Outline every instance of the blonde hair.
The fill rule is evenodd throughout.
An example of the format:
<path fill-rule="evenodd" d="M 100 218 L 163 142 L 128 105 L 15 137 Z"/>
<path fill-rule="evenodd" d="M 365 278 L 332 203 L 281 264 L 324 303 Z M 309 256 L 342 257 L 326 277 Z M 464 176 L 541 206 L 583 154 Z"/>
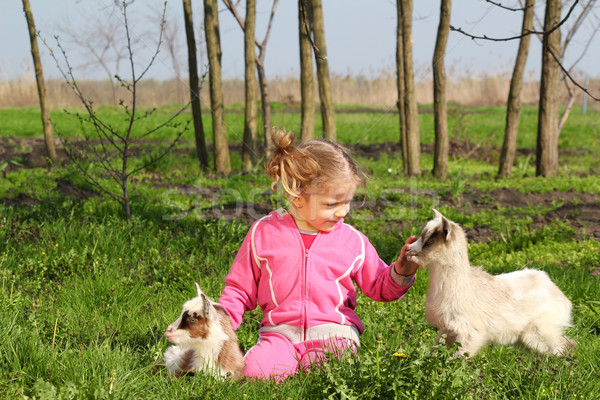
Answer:
<path fill-rule="evenodd" d="M 349 177 L 356 186 L 363 184 L 363 180 L 355 163 L 348 153 L 347 149 L 336 143 L 323 139 L 318 139 L 301 142 L 297 145 L 294 144 L 294 134 L 281 128 L 274 128 L 272 135 L 273 146 L 269 151 L 269 155 L 266 164 L 267 171 L 273 182 L 271 188 L 276 191 L 276 185 L 280 183 L 288 197 L 293 198 L 298 197 L 301 193 L 310 194 L 316 192 L 331 182 L 337 180 L 347 181 Z"/>

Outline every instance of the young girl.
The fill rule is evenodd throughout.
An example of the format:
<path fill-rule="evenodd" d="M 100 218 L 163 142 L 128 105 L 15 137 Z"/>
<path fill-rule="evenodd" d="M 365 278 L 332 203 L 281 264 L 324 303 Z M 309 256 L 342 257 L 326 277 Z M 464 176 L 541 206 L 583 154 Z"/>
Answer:
<path fill-rule="evenodd" d="M 313 140 L 294 145 L 294 136 L 281 130 L 273 135 L 274 148 L 265 166 L 275 185 L 280 183 L 290 203 L 288 210 L 277 210 L 255 222 L 250 229 L 225 280 L 226 285 L 218 302 L 229 313 L 234 329 L 239 327 L 243 314 L 259 305 L 263 311 L 258 343 L 247 352 L 243 374 L 248 377 L 282 379 L 322 357 L 325 352 L 340 354 L 349 349 L 355 351 L 364 328 L 355 311 L 357 295 L 354 283 L 369 297 L 377 301 L 391 301 L 401 298 L 414 283 L 417 265 L 406 260 L 405 245 L 398 260 L 390 266 L 380 259 L 374 247 L 363 234 L 343 221 L 348 212 L 357 187 L 363 184 L 355 164 L 343 147 L 326 140 Z M 411 237 L 405 243 L 412 243 L 417 237 Z"/>

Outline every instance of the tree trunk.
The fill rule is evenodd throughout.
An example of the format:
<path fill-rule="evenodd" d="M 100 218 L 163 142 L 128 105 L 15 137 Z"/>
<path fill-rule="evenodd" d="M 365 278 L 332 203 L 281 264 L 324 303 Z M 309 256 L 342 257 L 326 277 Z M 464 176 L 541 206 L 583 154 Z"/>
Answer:
<path fill-rule="evenodd" d="M 399 115 L 400 141 L 402 152 L 403 172 L 406 176 L 408 173 L 408 152 L 407 147 L 408 141 L 406 135 L 406 118 L 404 104 L 404 98 L 406 92 L 404 78 L 404 61 L 403 46 L 402 11 L 401 0 L 397 0 L 397 19 L 396 64 L 397 85 L 398 97 L 397 106 Z"/>
<path fill-rule="evenodd" d="M 245 61 L 245 121 L 242 154 L 242 167 L 243 171 L 251 171 L 255 162 L 257 151 L 256 147 L 257 133 L 257 90 L 256 67 L 255 35 L 256 17 L 256 0 L 246 0 L 246 11 L 244 35 Z"/>
<path fill-rule="evenodd" d="M 517 143 L 521 104 L 521 95 L 523 80 L 523 76 L 529 51 L 531 34 L 521 37 L 511 80 L 507 104 L 505 135 L 500 158 L 498 176 L 502 178 L 510 175 L 516 157 Z M 533 28 L 533 20 L 535 0 L 526 0 L 525 8 L 521 32 L 523 33 Z"/>
<path fill-rule="evenodd" d="M 315 108 L 314 99 L 314 77 L 312 55 L 312 48 L 310 40 L 310 22 L 312 19 L 312 15 L 310 2 L 303 0 L 299 0 L 299 30 L 300 64 L 301 75 L 300 79 L 301 87 L 301 140 L 304 141 L 314 139 Z"/>
<path fill-rule="evenodd" d="M 433 175 L 438 178 L 446 180 L 447 174 L 449 143 L 447 122 L 446 91 L 445 52 L 449 34 L 451 7 L 451 0 L 441 0 L 440 17 L 433 60 L 434 112 L 434 124 L 435 138 Z"/>
<path fill-rule="evenodd" d="M 33 60 L 39 99 L 46 151 L 50 166 L 58 161 L 55 147 L 52 125 L 50 119 L 50 114 L 47 99 L 44 75 L 37 42 L 37 34 L 29 0 L 22 0 L 23 8 L 27 22 L 29 33 L 31 48 L 31 52 Z"/>
<path fill-rule="evenodd" d="M 268 93 L 268 86 L 265 73 L 264 66 L 267 44 L 270 34 L 276 9 L 278 4 L 278 0 L 273 0 L 268 26 L 264 40 L 261 42 L 254 38 L 254 43 L 259 49 L 259 53 L 255 63 L 258 76 L 258 82 L 262 104 L 263 125 L 264 137 L 264 147 L 267 148 L 271 146 L 271 108 Z M 237 10 L 237 5 L 233 4 L 232 0 L 223 0 L 226 6 L 232 13 L 245 33 L 245 48 L 249 51 L 250 36 L 247 32 L 246 23 L 241 17 Z M 256 6 L 254 0 L 252 6 L 254 10 L 252 18 L 253 27 L 251 31 L 254 34 L 256 21 Z M 249 63 L 249 59 L 246 54 L 246 71 L 245 69 L 246 76 L 250 76 Z M 256 132 L 254 140 L 254 148 L 258 151 L 259 144 L 257 138 L 258 134 Z M 250 107 L 255 109 L 255 106 Z"/>
<path fill-rule="evenodd" d="M 201 112 L 201 105 L 199 81 L 197 63 L 196 45 L 193 25 L 191 0 L 183 0 L 184 18 L 188 55 L 188 63 L 190 91 L 190 98 L 192 107 L 192 111 L 197 157 L 202 169 L 208 168 L 208 158 L 206 146 L 204 129 Z"/>
<path fill-rule="evenodd" d="M 257 70 L 261 97 L 263 121 L 264 143 L 265 148 L 269 148 L 272 146 L 271 129 L 272 125 L 271 112 L 271 108 L 268 90 L 268 85 L 264 67 L 267 45 L 271 30 L 274 16 L 278 5 L 278 0 L 273 0 L 271 12 L 267 29 L 264 40 L 259 44 L 259 54 L 257 60 Z"/>
<path fill-rule="evenodd" d="M 224 115 L 223 91 L 221 65 L 221 54 L 218 13 L 217 0 L 204 0 L 204 15 L 206 42 L 209 64 L 209 80 L 211 103 L 211 110 L 213 130 L 214 151 L 215 155 L 214 166 L 216 171 L 227 174 L 231 171 L 227 134 Z"/>
<path fill-rule="evenodd" d="M 324 23 L 321 0 L 311 0 L 312 7 L 314 43 L 316 47 L 315 52 L 315 56 L 317 67 L 317 74 L 319 89 L 320 104 L 322 117 L 323 129 L 323 138 L 336 142 L 336 136 L 335 114 L 331 90 L 324 28 Z"/>
<path fill-rule="evenodd" d="M 271 129 L 272 124 L 271 119 L 271 110 L 269 97 L 268 92 L 268 86 L 263 63 L 260 61 L 261 57 L 259 55 L 259 62 L 257 62 L 257 70 L 260 90 L 261 98 L 261 102 L 263 119 L 264 141 L 264 145 L 266 149 L 272 146 Z"/>
<path fill-rule="evenodd" d="M 406 121 L 407 153 L 407 171 L 408 175 L 416 176 L 420 175 L 420 140 L 418 110 L 416 99 L 413 65 L 412 44 L 412 0 L 401 0 L 403 55 L 405 91 L 404 102 Z"/>
<path fill-rule="evenodd" d="M 560 28 L 549 34 L 544 34 L 542 46 L 542 69 L 540 85 L 540 94 L 538 116 L 538 130 L 536 154 L 536 176 L 550 177 L 556 174 L 558 170 L 558 95 L 560 73 L 559 65 L 550 52 L 559 57 L 561 39 Z M 544 21 L 544 31 L 548 32 L 561 20 L 561 0 L 547 0 Z"/>

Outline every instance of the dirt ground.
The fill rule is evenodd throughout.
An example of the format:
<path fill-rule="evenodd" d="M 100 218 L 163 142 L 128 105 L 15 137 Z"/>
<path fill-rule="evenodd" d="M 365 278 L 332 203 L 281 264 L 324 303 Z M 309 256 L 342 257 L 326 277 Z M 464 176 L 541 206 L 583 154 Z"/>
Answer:
<path fill-rule="evenodd" d="M 553 220 L 564 221 L 577 230 L 576 239 L 582 238 L 581 231 L 600 242 L 600 196 L 594 194 L 582 193 L 572 190 L 567 192 L 529 193 L 525 194 L 511 188 L 504 188 L 483 192 L 467 185 L 463 191 L 462 204 L 468 204 L 463 210 L 468 213 L 474 213 L 488 209 L 526 207 L 531 204 L 537 207 L 551 208 L 557 201 L 561 206 L 543 215 L 533 217 L 532 229 L 546 225 Z M 19 168 L 38 168 L 46 166 L 44 141 L 40 138 L 27 138 L 1 137 L 0 142 L 0 171 L 6 177 L 6 172 Z M 271 211 L 271 204 L 266 201 L 249 204 L 244 204 L 241 210 L 238 205 L 225 206 L 223 209 L 211 208 L 195 211 L 201 212 L 208 217 L 234 217 L 250 222 Z M 452 142 L 449 155 L 475 158 L 481 160 L 492 161 L 497 157 L 498 149 L 484 148 L 465 142 Z M 374 145 L 358 145 L 352 149 L 356 155 L 377 159 L 382 152 L 399 152 L 398 143 L 385 143 Z M 97 195 L 94 191 L 79 189 L 66 180 L 58 179 L 56 190 L 75 199 L 83 199 Z M 470 241 L 484 242 L 494 238 L 496 234 L 484 225 L 466 230 Z M 35 204 L 37 200 L 25 194 L 21 194 L 15 197 L 0 198 L 0 204 L 20 206 Z M 363 208 L 368 207 L 376 218 L 382 214 L 385 207 L 385 201 L 381 202 L 366 202 Z M 438 198 L 439 204 L 454 207 L 460 206 L 454 200 L 451 194 L 440 194 Z M 66 163 L 68 158 L 58 142 L 57 150 L 61 165 Z M 390 221 L 399 228 L 410 222 Z M 409 191 L 409 188 L 393 188 L 402 191 Z M 209 196 L 213 193 L 208 189 L 204 195 Z M 432 150 L 424 147 L 423 152 Z"/>

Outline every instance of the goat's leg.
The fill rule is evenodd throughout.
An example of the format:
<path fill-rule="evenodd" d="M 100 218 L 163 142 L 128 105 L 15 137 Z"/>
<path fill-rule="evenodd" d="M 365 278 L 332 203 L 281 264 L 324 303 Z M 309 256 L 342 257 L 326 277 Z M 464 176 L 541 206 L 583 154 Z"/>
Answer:
<path fill-rule="evenodd" d="M 528 348 L 543 354 L 552 352 L 556 354 L 555 349 L 560 348 L 562 343 L 561 332 L 557 332 L 552 329 L 541 327 L 534 325 L 529 325 L 525 331 L 521 334 L 520 341 Z"/>
<path fill-rule="evenodd" d="M 436 344 L 439 344 L 443 342 L 446 345 L 452 345 L 455 343 L 456 339 L 456 334 L 453 333 L 449 331 L 444 330 L 440 330 L 436 339 Z"/>
<path fill-rule="evenodd" d="M 573 353 L 575 349 L 576 345 L 576 343 L 570 338 L 566 337 L 562 336 L 564 337 L 561 337 L 561 345 L 554 349 L 553 354 L 560 356 L 565 356 L 570 354 L 568 353 Z"/>
<path fill-rule="evenodd" d="M 174 346 L 170 346 L 164 354 L 164 361 L 170 376 L 180 376 L 185 374 L 194 370 L 194 359 L 195 353 L 193 349 L 184 349 L 176 345 Z"/>
<path fill-rule="evenodd" d="M 555 326 L 553 327 L 545 327 L 545 329 L 539 328 L 538 330 L 538 334 L 543 342 L 547 346 L 546 351 L 553 354 L 558 356 L 562 356 L 569 352 L 573 348 L 574 344 L 572 341 L 566 338 L 562 335 L 563 331 L 563 327 L 559 326 Z"/>
<path fill-rule="evenodd" d="M 459 334 L 457 337 L 457 341 L 461 344 L 458 350 L 458 354 L 463 355 L 468 354 L 468 356 L 474 356 L 487 342 L 484 336 L 479 334 L 475 335 L 471 334 Z"/>

